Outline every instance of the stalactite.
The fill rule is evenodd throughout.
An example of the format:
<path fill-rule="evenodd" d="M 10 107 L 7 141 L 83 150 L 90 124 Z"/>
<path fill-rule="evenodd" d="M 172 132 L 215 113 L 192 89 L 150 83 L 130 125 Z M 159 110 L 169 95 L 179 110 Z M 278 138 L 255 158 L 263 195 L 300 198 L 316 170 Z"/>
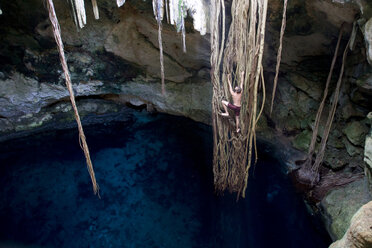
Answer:
<path fill-rule="evenodd" d="M 99 19 L 99 12 L 97 2 L 96 0 L 91 0 L 94 14 L 95 18 L 95 19 Z"/>
<path fill-rule="evenodd" d="M 82 0 L 69 0 L 70 3 L 72 8 L 74 19 L 75 23 L 78 28 L 83 28 L 86 24 L 86 15 L 84 1 Z"/>
<path fill-rule="evenodd" d="M 155 17 L 157 21 L 158 27 L 158 40 L 160 56 L 160 63 L 161 81 L 161 85 L 162 95 L 165 95 L 165 83 L 164 64 L 163 52 L 162 35 L 162 23 L 163 15 L 164 11 L 163 0 L 154 0 L 152 2 L 153 4 L 153 8 Z"/>
<path fill-rule="evenodd" d="M 166 14 L 167 18 L 167 22 L 169 25 L 170 21 L 169 10 L 169 5 L 168 0 L 165 0 Z"/>
<path fill-rule="evenodd" d="M 117 6 L 120 7 L 124 5 L 126 0 L 116 0 Z"/>
<path fill-rule="evenodd" d="M 184 0 L 180 0 L 179 12 L 181 13 L 181 26 L 182 40 L 183 48 L 183 52 L 186 53 L 186 43 L 185 39 L 186 39 L 185 23 L 185 19 L 186 17 L 184 12 L 185 12 Z"/>

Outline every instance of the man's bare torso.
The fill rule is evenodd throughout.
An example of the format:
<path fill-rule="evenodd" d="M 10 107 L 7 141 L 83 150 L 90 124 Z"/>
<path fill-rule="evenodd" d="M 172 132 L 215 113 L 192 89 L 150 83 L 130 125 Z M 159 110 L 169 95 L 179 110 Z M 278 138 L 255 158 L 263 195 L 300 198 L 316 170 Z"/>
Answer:
<path fill-rule="evenodd" d="M 240 107 L 241 107 L 241 94 L 242 96 L 241 92 L 240 94 L 234 92 L 232 95 L 233 103 L 235 106 Z"/>

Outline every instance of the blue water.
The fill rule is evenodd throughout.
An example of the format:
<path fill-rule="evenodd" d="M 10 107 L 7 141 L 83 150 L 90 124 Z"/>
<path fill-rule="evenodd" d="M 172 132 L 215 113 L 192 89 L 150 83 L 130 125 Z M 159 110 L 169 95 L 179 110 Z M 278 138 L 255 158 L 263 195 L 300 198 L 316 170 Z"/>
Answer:
<path fill-rule="evenodd" d="M 301 196 L 297 194 L 277 161 L 262 152 L 259 162 L 251 172 L 246 199 L 236 202 L 235 196 L 228 194 L 219 197 L 214 194 L 212 172 L 212 139 L 211 128 L 184 118 L 164 115 L 153 115 L 130 110 L 124 121 L 84 127 L 100 189 L 101 200 L 94 196 L 83 155 L 79 147 L 76 129 L 48 132 L 0 144 L 1 153 L 0 158 L 0 247 L 7 247 L 11 244 L 33 245 L 32 247 L 187 247 L 246 247 L 257 248 L 264 247 L 307 248 L 328 247 L 330 241 L 325 231 L 316 219 L 308 214 Z"/>

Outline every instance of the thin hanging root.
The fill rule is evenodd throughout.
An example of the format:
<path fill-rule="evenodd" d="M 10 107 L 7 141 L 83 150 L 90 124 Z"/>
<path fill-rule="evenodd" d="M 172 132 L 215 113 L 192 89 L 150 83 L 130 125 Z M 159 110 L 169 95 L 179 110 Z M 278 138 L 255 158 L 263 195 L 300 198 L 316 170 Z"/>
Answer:
<path fill-rule="evenodd" d="M 315 147 L 316 141 L 318 134 L 319 125 L 326 99 L 327 99 L 328 91 L 332 76 L 335 64 L 337 57 L 341 39 L 342 37 L 343 31 L 343 27 L 341 27 L 339 34 L 338 39 L 333 58 L 331 64 L 330 70 L 327 78 L 326 85 L 324 90 L 323 97 L 318 109 L 315 120 L 314 124 L 314 128 L 308 152 L 308 158 L 306 162 L 305 166 L 310 167 L 310 166 L 312 162 L 312 158 L 315 151 Z"/>
<path fill-rule="evenodd" d="M 164 72 L 163 51 L 162 40 L 162 36 L 161 31 L 162 33 L 162 27 L 161 22 L 158 22 L 158 40 L 159 44 L 160 58 L 161 76 L 161 84 L 162 94 L 164 97 L 165 93 L 165 77 Z"/>
<path fill-rule="evenodd" d="M 222 58 L 225 42 L 226 29 L 225 22 L 225 5 L 223 0 L 221 2 L 222 24 L 222 28 L 221 43 L 220 52 L 218 56 L 218 58 L 217 65 L 220 66 Z"/>
<path fill-rule="evenodd" d="M 186 38 L 185 29 L 185 23 L 184 18 L 185 20 L 184 11 L 184 3 L 182 0 L 181 7 L 181 22 L 182 22 L 181 26 L 182 36 L 183 52 L 186 53 L 186 43 L 185 38 L 186 40 L 185 36 Z"/>
<path fill-rule="evenodd" d="M 260 36 L 260 40 L 257 67 L 256 76 L 254 86 L 253 95 L 254 93 L 253 108 L 252 106 L 253 111 L 252 116 L 253 114 L 252 126 L 250 132 L 251 133 L 250 137 L 249 154 L 252 154 L 252 137 L 255 138 L 256 125 L 258 120 L 256 115 L 257 111 L 257 99 L 258 85 L 261 74 L 262 66 L 262 60 L 264 48 L 265 30 L 265 26 L 267 14 L 267 10 L 268 0 L 263 0 L 262 5 L 260 8 L 262 8 L 261 27 L 260 33 L 258 35 Z M 246 175 L 245 177 L 243 190 L 242 194 L 243 198 L 245 197 L 245 193 L 247 186 L 248 180 L 249 170 L 251 163 L 251 156 L 249 156 L 248 159 L 248 165 L 246 168 Z"/>
<path fill-rule="evenodd" d="M 263 92 L 261 108 L 256 121 L 256 126 L 263 112 L 266 99 L 266 90 L 264 78 L 263 73 L 263 68 L 261 71 L 260 77 L 261 75 L 262 91 Z"/>
<path fill-rule="evenodd" d="M 350 42 L 352 38 L 351 36 L 350 38 L 343 53 L 342 64 L 340 72 L 335 91 L 331 109 L 328 117 L 326 125 L 324 130 L 322 139 L 319 152 L 318 151 L 314 165 L 312 166 L 312 170 L 318 172 L 320 165 L 323 161 L 326 145 L 335 114 L 337 108 L 338 100 L 341 88 L 342 78 L 343 78 L 344 68 L 348 51 L 350 43 Z"/>
<path fill-rule="evenodd" d="M 261 76 L 262 88 L 263 92 L 261 108 L 256 120 L 255 124 L 256 126 L 262 114 L 264 107 L 266 95 L 265 90 L 265 83 L 263 74 L 263 70 L 261 70 Z M 257 163 L 258 159 L 258 154 L 256 138 L 256 134 L 254 132 L 254 141 L 255 159 L 255 164 Z"/>
<path fill-rule="evenodd" d="M 94 14 L 95 18 L 95 19 L 99 19 L 99 13 L 98 9 L 97 2 L 96 0 L 91 0 Z"/>
<path fill-rule="evenodd" d="M 168 0 L 165 0 L 166 11 L 167 21 L 168 25 L 170 22 L 169 9 L 169 5 Z"/>
<path fill-rule="evenodd" d="M 272 95 L 270 111 L 270 116 L 271 114 L 273 109 L 273 105 L 275 97 L 276 90 L 278 78 L 279 71 L 281 58 L 282 49 L 282 45 L 284 33 L 286 25 L 286 14 L 287 4 L 287 0 L 284 0 L 283 12 L 281 29 L 280 34 L 280 40 L 277 56 L 276 72 L 273 85 L 273 91 Z"/>
<path fill-rule="evenodd" d="M 164 64 L 163 52 L 162 37 L 162 29 L 163 9 L 163 0 L 152 0 L 154 14 L 157 21 L 158 27 L 158 40 L 160 56 L 160 62 L 161 82 L 161 88 L 162 94 L 164 97 L 165 93 L 165 83 Z"/>
<path fill-rule="evenodd" d="M 70 75 L 68 69 L 67 63 L 65 57 L 61 35 L 60 28 L 57 17 L 55 12 L 54 5 L 52 0 L 48 0 L 47 2 L 50 20 L 52 24 L 54 36 L 56 41 L 60 57 L 61 63 L 64 73 L 66 81 L 66 85 L 68 89 L 70 96 L 71 103 L 73 108 L 76 121 L 78 125 L 79 135 L 79 141 L 82 146 L 86 160 L 87 165 L 90 176 L 92 181 L 94 194 L 99 194 L 99 187 L 96 181 L 93 166 L 91 161 L 88 147 L 82 125 L 80 119 L 75 100 L 74 93 L 72 87 Z"/>

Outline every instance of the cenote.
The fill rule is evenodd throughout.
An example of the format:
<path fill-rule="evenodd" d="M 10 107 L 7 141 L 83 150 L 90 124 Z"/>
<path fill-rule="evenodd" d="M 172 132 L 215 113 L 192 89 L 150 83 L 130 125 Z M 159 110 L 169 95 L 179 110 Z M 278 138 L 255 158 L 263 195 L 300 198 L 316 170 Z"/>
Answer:
<path fill-rule="evenodd" d="M 249 247 L 253 248 L 266 247 L 312 247 L 328 247 L 330 240 L 317 220 L 307 212 L 303 199 L 296 193 L 279 162 L 269 156 L 262 145 L 258 164 L 251 168 L 247 198 L 236 202 L 236 196 L 228 193 L 218 197 L 214 192 L 212 169 L 212 136 L 211 127 L 184 118 L 160 114 L 153 115 L 128 109 L 126 117 L 120 121 L 86 126 L 85 130 L 100 189 L 100 199 L 94 195 L 82 152 L 79 147 L 77 129 L 50 131 L 27 137 L 1 143 L 0 238 L 2 247 L 11 247 L 6 244 L 39 247 Z"/>

